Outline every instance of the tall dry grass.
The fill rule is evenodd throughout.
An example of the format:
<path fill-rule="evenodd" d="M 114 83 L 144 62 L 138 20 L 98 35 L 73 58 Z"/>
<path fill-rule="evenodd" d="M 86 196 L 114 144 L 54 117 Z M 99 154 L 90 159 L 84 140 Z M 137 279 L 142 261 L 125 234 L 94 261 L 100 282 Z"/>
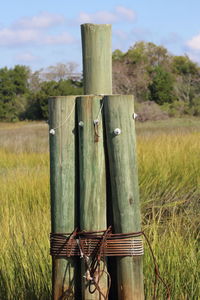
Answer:
<path fill-rule="evenodd" d="M 160 267 L 160 271 L 166 281 L 170 286 L 172 294 L 172 299 L 200 299 L 200 252 L 199 248 L 200 244 L 199 236 L 200 186 L 200 133 L 199 129 L 195 127 L 187 128 L 172 128 L 169 132 L 169 127 L 158 132 L 156 130 L 142 129 L 138 138 L 138 148 L 139 170 L 140 188 L 143 222 L 143 227 L 150 239 Z M 150 288 L 152 285 L 152 260 L 148 252 L 144 258 L 145 278 L 146 298 L 151 299 L 152 291 Z M 158 299 L 166 299 L 164 296 L 164 289 L 160 286 L 158 295 Z"/>
<path fill-rule="evenodd" d="M 199 231 L 200 191 L 200 121 L 189 121 L 181 124 L 182 120 L 169 122 L 146 123 L 137 125 L 138 139 L 138 152 L 140 191 L 143 222 L 143 227 L 150 240 L 158 261 L 161 273 L 170 286 L 173 300 L 200 299 L 200 249 Z M 50 210 L 49 205 L 49 169 L 47 125 L 40 123 L 18 123 L 13 125 L 5 124 L 0 124 L 0 233 L 1 248 L 0 263 L 0 300 L 7 300 L 42 300 L 50 299 L 51 287 L 51 260 L 49 254 Z M 153 279 L 153 265 L 149 250 L 145 247 L 144 265 L 145 299 L 152 299 Z M 165 299 L 165 291 L 160 284 L 158 292 L 158 299 Z"/>

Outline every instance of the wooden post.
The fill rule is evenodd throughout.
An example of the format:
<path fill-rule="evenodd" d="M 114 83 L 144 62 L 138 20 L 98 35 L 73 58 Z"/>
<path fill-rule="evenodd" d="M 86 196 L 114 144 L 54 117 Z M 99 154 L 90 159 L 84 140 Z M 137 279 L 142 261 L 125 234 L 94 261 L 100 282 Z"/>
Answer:
<path fill-rule="evenodd" d="M 114 221 L 114 229 L 116 233 L 120 233 L 137 232 L 141 230 L 140 208 L 139 201 L 138 181 L 136 155 L 135 126 L 133 117 L 134 109 L 134 101 L 133 96 L 128 95 L 124 96 L 116 95 L 105 97 L 104 104 L 104 108 L 106 132 L 109 163 L 112 198 L 112 202 Z M 122 258 L 117 258 L 118 292 L 118 300 L 140 300 L 144 299 L 143 286 L 142 257 L 124 257 Z"/>
<path fill-rule="evenodd" d="M 78 102 L 78 120 L 84 122 L 84 127 L 79 129 L 79 141 L 80 181 L 80 200 L 81 214 L 80 223 L 82 229 L 92 231 L 106 229 L 107 224 L 106 219 L 106 186 L 105 161 L 103 143 L 102 118 L 100 108 L 100 97 L 82 97 Z M 82 24 L 81 26 L 83 61 L 84 94 L 112 94 L 112 58 L 111 35 L 111 25 Z M 89 294 L 86 280 L 83 281 L 82 288 L 82 296 L 84 300 L 94 299 L 99 300 L 99 292 L 97 291 L 93 294 Z M 105 296 L 107 289 L 107 276 L 105 273 L 101 279 L 101 290 Z M 93 121 L 97 119 L 99 120 L 98 132 L 99 138 L 95 135 L 95 129 Z M 82 263 L 82 276 L 84 276 L 86 271 Z M 94 141 L 97 137 L 98 141 Z"/>
<path fill-rule="evenodd" d="M 100 104 L 101 97 L 97 96 L 83 96 L 77 100 L 77 109 L 78 121 L 81 126 L 79 126 L 79 161 L 80 183 L 80 226 L 82 230 L 91 231 L 106 230 L 106 187 L 105 164 L 103 142 L 102 119 L 100 111 Z M 94 299 L 99 300 L 99 293 L 97 290 L 93 295 L 89 292 L 87 279 L 85 278 L 87 269 L 83 260 L 82 265 L 82 300 L 89 300 Z M 100 287 L 103 294 L 106 295 L 107 289 L 107 275 L 103 274 L 100 281 Z M 99 122 L 98 129 L 95 129 L 94 122 L 98 118 Z M 100 268 L 103 268 L 102 263 Z M 90 260 L 87 262 L 90 264 Z"/>
<path fill-rule="evenodd" d="M 84 94 L 112 94 L 112 58 L 111 35 L 111 25 L 107 24 L 103 25 L 89 24 L 82 24 L 81 27 L 82 41 L 83 63 L 83 70 L 84 90 Z"/>
<path fill-rule="evenodd" d="M 75 182 L 76 178 L 75 169 L 75 132 L 75 96 L 68 96 L 66 97 L 54 97 L 49 100 L 50 139 L 50 178 L 51 200 L 51 219 L 52 233 L 70 233 L 77 227 L 75 217 L 76 213 L 75 198 Z M 75 258 L 53 258 L 52 264 L 53 264 L 52 276 L 53 300 L 70 299 L 75 299 L 74 290 L 75 262 Z"/>

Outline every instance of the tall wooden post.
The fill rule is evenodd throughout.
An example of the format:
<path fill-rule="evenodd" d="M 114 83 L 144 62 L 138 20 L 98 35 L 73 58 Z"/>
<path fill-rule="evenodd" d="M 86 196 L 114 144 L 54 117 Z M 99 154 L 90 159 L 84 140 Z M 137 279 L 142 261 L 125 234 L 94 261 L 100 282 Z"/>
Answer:
<path fill-rule="evenodd" d="M 82 128 L 79 125 L 79 150 L 80 172 L 80 199 L 81 215 L 80 219 L 81 229 L 92 231 L 106 229 L 107 224 L 106 217 L 106 186 L 105 163 L 103 140 L 102 122 L 100 97 L 93 97 L 89 96 L 80 98 L 77 105 L 78 113 L 78 122 L 82 121 L 84 124 Z M 84 89 L 84 94 L 112 94 L 112 59 L 111 36 L 111 25 L 105 25 L 83 24 L 81 27 L 83 55 L 83 67 Z M 87 300 L 95 299 L 99 300 L 99 292 L 97 291 L 93 294 L 89 294 L 87 280 L 83 278 L 86 270 L 82 263 L 82 276 L 83 280 L 82 289 L 82 299 Z M 101 290 L 105 296 L 108 287 L 107 280 L 107 275 L 103 274 L 100 284 Z M 98 123 L 96 127 L 94 123 L 96 120 Z"/>
<path fill-rule="evenodd" d="M 112 94 L 112 54 L 111 31 L 111 25 L 107 24 L 100 25 L 94 24 L 82 24 L 81 27 L 82 41 L 83 63 L 83 70 L 84 90 L 84 94 L 105 94 L 109 95 Z"/>
<path fill-rule="evenodd" d="M 118 95 L 105 97 L 104 108 L 106 131 L 109 163 L 112 199 L 107 199 L 107 201 L 112 201 L 113 214 L 114 218 L 114 229 L 116 233 L 120 233 L 137 232 L 141 231 L 141 226 L 139 198 L 137 169 L 135 132 L 135 123 L 133 118 L 134 108 L 134 101 L 133 96 L 128 95 L 124 96 Z M 123 257 L 117 259 L 118 291 L 118 300 L 140 300 L 144 299 L 143 284 L 142 259 L 141 257 Z"/>
<path fill-rule="evenodd" d="M 75 127 L 75 96 L 69 96 L 65 97 L 54 97 L 49 100 L 50 140 L 50 177 L 51 199 L 51 219 L 52 233 L 71 233 L 76 227 L 75 213 L 76 208 L 75 203 L 75 182 L 76 178 L 75 169 L 75 135 L 74 131 Z M 52 263 L 53 267 L 52 274 L 52 300 L 72 299 L 75 299 L 74 291 L 75 269 L 75 258 L 52 258 Z"/>

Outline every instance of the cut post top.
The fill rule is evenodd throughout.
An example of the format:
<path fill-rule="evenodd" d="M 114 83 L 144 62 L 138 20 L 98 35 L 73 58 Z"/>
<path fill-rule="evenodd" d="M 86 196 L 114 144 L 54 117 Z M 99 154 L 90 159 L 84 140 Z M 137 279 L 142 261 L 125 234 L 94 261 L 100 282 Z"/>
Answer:
<path fill-rule="evenodd" d="M 83 72 L 84 90 L 84 94 L 112 94 L 112 54 L 111 31 L 111 24 L 93 24 L 87 23 L 81 25 L 82 46 L 83 60 Z"/>

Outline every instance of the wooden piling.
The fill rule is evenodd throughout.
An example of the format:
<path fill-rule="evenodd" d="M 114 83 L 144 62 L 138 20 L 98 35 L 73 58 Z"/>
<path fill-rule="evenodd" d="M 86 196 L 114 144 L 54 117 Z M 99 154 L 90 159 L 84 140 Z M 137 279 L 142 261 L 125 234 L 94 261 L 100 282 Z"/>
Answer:
<path fill-rule="evenodd" d="M 112 199 L 107 199 L 107 201 L 112 201 L 113 214 L 114 218 L 114 229 L 115 233 L 120 233 L 137 232 L 141 230 L 140 208 L 139 201 L 138 180 L 136 154 L 135 127 L 135 122 L 133 118 L 134 108 L 134 101 L 133 96 L 128 95 L 124 96 L 118 95 L 114 95 L 105 97 L 104 104 L 104 108 L 106 132 L 110 174 Z M 122 258 L 116 258 L 117 262 L 118 288 L 118 300 L 140 300 L 144 299 L 143 286 L 142 257 L 124 257 Z"/>
<path fill-rule="evenodd" d="M 81 27 L 82 42 L 83 64 L 83 70 L 84 90 L 84 94 L 112 94 L 112 54 L 111 31 L 111 25 L 107 24 L 100 25 L 94 24 L 82 24 Z"/>
<path fill-rule="evenodd" d="M 102 117 L 100 112 L 101 108 L 101 96 L 84 96 L 77 99 L 77 112 L 79 127 L 79 159 L 80 193 L 80 226 L 82 230 L 91 231 L 106 230 L 106 186 L 105 163 L 103 140 Z M 82 264 L 82 299 L 85 300 L 93 300 L 91 299 L 99 300 L 99 292 L 97 291 L 91 295 L 88 288 L 89 281 L 85 278 L 87 269 L 83 259 Z M 106 296 L 107 288 L 107 275 L 103 274 L 99 283 L 101 291 Z M 95 128 L 94 121 L 98 119 L 100 123 Z M 101 269 L 103 268 L 103 264 L 101 262 Z M 95 289 L 93 285 L 91 289 Z M 91 260 L 87 262 L 90 264 Z"/>
<path fill-rule="evenodd" d="M 105 163 L 103 140 L 101 108 L 101 98 L 97 97 L 82 97 L 78 102 L 78 120 L 84 122 L 84 127 L 79 129 L 79 150 L 80 172 L 80 201 L 81 213 L 80 220 L 81 228 L 85 230 L 89 230 L 93 231 L 106 229 L 107 224 L 106 219 L 106 186 Z M 83 62 L 84 94 L 93 94 L 97 95 L 108 94 L 112 94 L 112 58 L 111 35 L 111 25 L 83 24 L 81 27 Z M 94 299 L 99 300 L 99 292 L 97 291 L 93 294 L 89 294 L 86 280 L 83 281 L 82 288 L 83 293 L 82 296 L 84 300 Z M 108 286 L 106 273 L 104 273 L 101 279 L 100 286 L 103 293 L 105 296 Z M 99 123 L 95 130 L 94 122 L 97 118 Z M 86 269 L 82 266 L 82 276 L 84 276 Z M 96 129 L 97 131 L 95 136 Z"/>
<path fill-rule="evenodd" d="M 76 212 L 75 197 L 76 199 L 75 184 L 76 177 L 75 170 L 75 96 L 68 96 L 66 97 L 54 97 L 49 100 L 50 142 L 50 179 L 51 201 L 51 229 L 52 233 L 71 233 L 75 228 L 77 226 L 75 218 Z M 52 258 L 52 290 L 52 300 L 71 299 L 75 299 L 74 281 L 75 279 L 75 258 Z"/>

